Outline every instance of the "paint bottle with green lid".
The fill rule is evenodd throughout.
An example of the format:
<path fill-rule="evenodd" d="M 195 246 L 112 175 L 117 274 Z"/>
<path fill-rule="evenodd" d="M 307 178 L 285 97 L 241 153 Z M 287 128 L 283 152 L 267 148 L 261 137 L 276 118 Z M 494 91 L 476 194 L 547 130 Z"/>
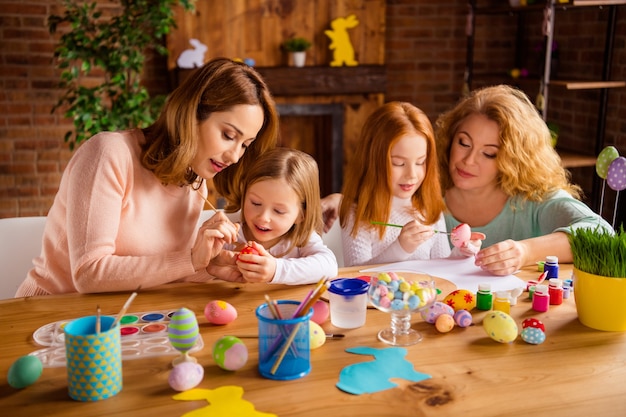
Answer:
<path fill-rule="evenodd" d="M 481 310 L 487 311 L 492 309 L 493 297 L 491 291 L 491 287 L 489 283 L 481 283 L 478 285 L 478 289 L 476 301 L 476 309 Z"/>

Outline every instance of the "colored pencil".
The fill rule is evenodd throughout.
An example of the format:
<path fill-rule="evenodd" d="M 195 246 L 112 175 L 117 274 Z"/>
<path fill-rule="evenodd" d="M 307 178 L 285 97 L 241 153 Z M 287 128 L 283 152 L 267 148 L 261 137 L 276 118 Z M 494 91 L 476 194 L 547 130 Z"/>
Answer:
<path fill-rule="evenodd" d="M 294 317 L 300 317 L 306 314 L 327 288 L 328 278 L 323 278 L 316 287 L 310 297 L 305 298 L 301 304 L 301 308 L 294 313 Z M 286 341 L 275 362 L 270 371 L 271 374 L 274 374 L 282 362 L 288 349 L 292 346 L 293 341 L 300 329 L 302 322 L 299 322 L 293 329 Z"/>
<path fill-rule="evenodd" d="M 265 294 L 266 304 L 268 308 L 275 320 L 283 320 L 277 304 L 276 301 L 271 299 L 269 295 Z M 287 330 L 282 324 L 276 324 L 283 338 L 288 338 Z M 292 347 L 291 352 L 292 350 L 293 355 L 297 357 L 298 355 L 296 350 Z M 280 343 L 280 335 L 278 341 L 274 343 L 276 344 Z"/>

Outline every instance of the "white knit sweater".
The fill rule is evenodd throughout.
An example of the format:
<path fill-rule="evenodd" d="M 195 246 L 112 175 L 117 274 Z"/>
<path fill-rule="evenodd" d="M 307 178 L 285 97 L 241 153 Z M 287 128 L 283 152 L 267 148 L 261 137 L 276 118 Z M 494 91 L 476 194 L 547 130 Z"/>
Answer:
<path fill-rule="evenodd" d="M 352 212 L 347 220 L 346 227 L 342 228 L 342 237 L 344 260 L 345 266 L 363 265 L 396 262 L 408 260 L 420 260 L 449 257 L 451 253 L 447 235 L 439 233 L 435 234 L 431 239 L 423 243 L 413 253 L 406 253 L 397 240 L 402 229 L 394 227 L 387 227 L 383 239 L 379 239 L 378 232 L 368 225 L 363 225 L 359 228 L 356 238 L 349 236 L 354 223 L 354 216 Z M 411 213 L 411 199 L 401 199 L 394 197 L 392 201 L 391 213 L 388 219 L 374 219 L 388 223 L 403 225 L 416 218 Z M 443 213 L 433 226 L 434 230 L 446 231 Z"/>

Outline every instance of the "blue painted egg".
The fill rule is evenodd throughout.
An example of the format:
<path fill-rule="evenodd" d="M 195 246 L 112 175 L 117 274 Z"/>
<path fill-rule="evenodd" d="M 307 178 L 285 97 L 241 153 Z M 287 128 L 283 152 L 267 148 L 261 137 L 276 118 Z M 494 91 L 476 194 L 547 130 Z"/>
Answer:
<path fill-rule="evenodd" d="M 544 342 L 546 338 L 545 334 L 540 328 L 532 327 L 527 327 L 522 330 L 521 334 L 521 338 L 527 343 L 532 344 L 540 344 Z"/>
<path fill-rule="evenodd" d="M 199 336 L 199 328 L 197 320 L 194 313 L 190 310 L 186 308 L 181 308 L 172 315 L 168 327 L 168 335 L 170 342 L 175 349 L 181 352 L 186 352 L 194 346 Z"/>

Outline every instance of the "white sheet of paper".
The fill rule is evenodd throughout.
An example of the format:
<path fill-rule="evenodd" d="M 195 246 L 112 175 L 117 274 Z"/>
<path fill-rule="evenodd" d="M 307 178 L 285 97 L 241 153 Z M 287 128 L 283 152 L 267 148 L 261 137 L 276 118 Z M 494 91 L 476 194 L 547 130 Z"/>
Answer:
<path fill-rule="evenodd" d="M 496 276 L 485 271 L 474 265 L 474 257 L 467 258 L 451 258 L 424 260 L 415 260 L 392 263 L 373 268 L 360 270 L 360 272 L 421 272 L 429 274 L 432 276 L 445 279 L 455 284 L 458 289 L 465 289 L 477 293 L 479 283 L 490 283 L 492 292 L 499 291 L 508 291 L 514 289 L 526 287 L 526 282 L 512 275 L 502 276 Z"/>

